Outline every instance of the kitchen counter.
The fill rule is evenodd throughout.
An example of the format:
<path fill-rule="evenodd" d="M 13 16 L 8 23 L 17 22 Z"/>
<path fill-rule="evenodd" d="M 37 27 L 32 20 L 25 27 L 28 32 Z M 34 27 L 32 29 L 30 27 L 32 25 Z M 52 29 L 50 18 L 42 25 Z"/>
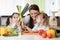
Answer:
<path fill-rule="evenodd" d="M 9 37 L 0 37 L 0 40 L 60 40 L 60 38 L 53 38 L 51 39 L 47 38 L 43 38 L 39 35 L 21 35 L 21 36 Z"/>
<path fill-rule="evenodd" d="M 16 36 L 12 37 L 13 36 L 9 37 L 10 36 L 6 37 L 8 36 L 4 37 L 6 36 L 0 36 L 0 40 L 60 40 L 60 37 L 56 38 L 50 38 L 52 39 L 47 38 L 43 38 L 37 33 L 24 33 L 23 31 L 23 35 Z M 59 29 L 60 31 L 60 27 L 58 28 L 57 28 L 54 26 L 53 29 L 55 27 L 57 29 Z"/>

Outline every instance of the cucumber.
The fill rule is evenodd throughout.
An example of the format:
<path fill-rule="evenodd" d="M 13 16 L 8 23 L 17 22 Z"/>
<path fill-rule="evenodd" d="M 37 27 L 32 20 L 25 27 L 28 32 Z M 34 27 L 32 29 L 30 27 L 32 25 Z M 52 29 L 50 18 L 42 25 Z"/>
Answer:
<path fill-rule="evenodd" d="M 18 34 L 3 34 L 3 36 L 18 36 Z"/>
<path fill-rule="evenodd" d="M 8 36 L 10 34 L 3 34 L 3 36 Z"/>

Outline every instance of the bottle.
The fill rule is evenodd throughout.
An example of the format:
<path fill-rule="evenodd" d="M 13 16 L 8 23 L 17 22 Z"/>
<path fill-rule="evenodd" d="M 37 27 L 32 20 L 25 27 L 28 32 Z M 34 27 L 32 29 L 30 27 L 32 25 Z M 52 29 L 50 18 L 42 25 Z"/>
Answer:
<path fill-rule="evenodd" d="M 52 17 L 51 15 L 49 21 L 50 25 L 51 26 L 57 26 L 57 20 L 55 16 L 55 12 L 56 14 L 55 10 L 53 13 L 52 11 Z"/>

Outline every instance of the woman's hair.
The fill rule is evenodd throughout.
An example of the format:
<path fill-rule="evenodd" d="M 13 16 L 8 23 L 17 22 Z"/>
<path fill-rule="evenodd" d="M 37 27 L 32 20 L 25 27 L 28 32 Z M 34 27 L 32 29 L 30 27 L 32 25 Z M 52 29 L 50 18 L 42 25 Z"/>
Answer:
<path fill-rule="evenodd" d="M 29 11 L 31 10 L 35 10 L 39 11 L 39 7 L 35 4 L 34 4 L 30 6 Z"/>
<path fill-rule="evenodd" d="M 10 18 L 12 18 L 14 14 L 20 15 L 18 14 L 20 13 L 14 12 L 12 15 L 7 18 L 6 25 L 8 26 L 10 23 Z"/>
<path fill-rule="evenodd" d="M 29 28 L 31 28 L 31 30 L 34 26 L 33 19 L 32 20 L 31 16 L 28 24 Z"/>
<path fill-rule="evenodd" d="M 35 4 L 34 4 L 30 6 L 29 11 L 31 10 L 35 10 L 39 12 L 39 7 Z M 30 19 L 28 24 L 30 24 L 28 26 L 32 29 L 34 27 L 34 23 L 32 17 L 30 15 Z"/>
<path fill-rule="evenodd" d="M 46 13 L 42 13 L 45 25 L 49 26 L 49 18 L 47 14 Z"/>

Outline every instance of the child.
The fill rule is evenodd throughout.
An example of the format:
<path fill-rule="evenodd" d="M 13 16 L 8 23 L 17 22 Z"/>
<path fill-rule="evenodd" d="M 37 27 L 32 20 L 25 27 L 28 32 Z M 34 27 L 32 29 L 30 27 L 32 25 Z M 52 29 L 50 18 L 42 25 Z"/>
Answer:
<path fill-rule="evenodd" d="M 48 24 L 49 26 L 48 20 L 49 22 L 48 15 L 44 13 L 41 14 L 37 15 L 36 19 L 37 23 L 33 29 L 32 30 L 32 31 L 41 30 L 41 29 L 44 30 L 48 30 L 49 29 Z"/>
<path fill-rule="evenodd" d="M 14 13 L 10 16 L 12 17 L 9 17 L 6 23 L 7 23 L 8 28 L 13 28 L 18 29 L 14 31 L 21 31 L 21 29 L 18 18 L 19 16 L 19 14 L 18 13 Z"/>

